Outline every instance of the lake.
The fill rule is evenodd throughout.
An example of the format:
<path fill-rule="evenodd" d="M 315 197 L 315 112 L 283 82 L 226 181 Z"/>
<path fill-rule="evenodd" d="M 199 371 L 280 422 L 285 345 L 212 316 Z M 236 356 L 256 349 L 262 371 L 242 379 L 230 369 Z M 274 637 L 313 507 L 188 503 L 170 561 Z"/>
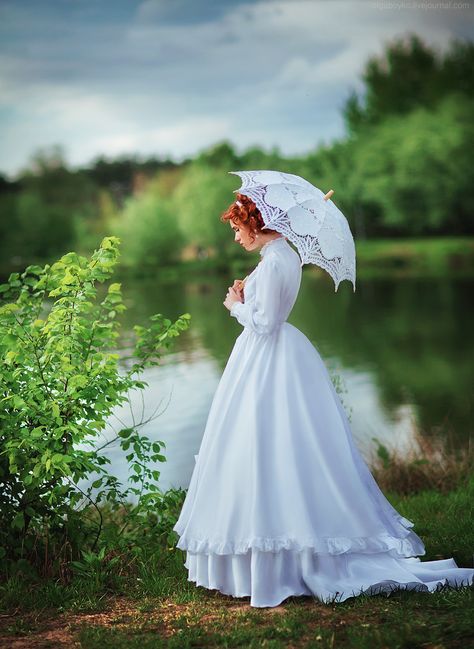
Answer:
<path fill-rule="evenodd" d="M 375 447 L 372 437 L 406 452 L 419 433 L 426 437 L 449 436 L 458 448 L 469 444 L 472 430 L 474 371 L 474 308 L 472 300 L 474 278 L 405 278 L 393 277 L 358 279 L 356 293 L 348 281 L 342 282 L 337 293 L 329 278 L 304 266 L 300 294 L 288 320 L 308 337 L 318 350 L 337 386 L 351 423 L 355 440 L 366 460 Z M 171 320 L 188 311 L 192 316 L 190 328 L 177 339 L 173 350 L 159 367 L 150 369 L 143 375 L 149 387 L 132 395 L 131 408 L 120 407 L 111 421 L 118 428 L 132 423 L 132 412 L 136 421 L 147 419 L 158 409 L 155 417 L 141 428 L 149 437 L 165 442 L 167 462 L 160 464 L 162 489 L 188 486 L 214 392 L 241 326 L 222 304 L 233 277 L 206 277 L 164 282 L 157 277 L 122 280 L 122 289 L 127 310 L 121 317 L 123 332 L 129 335 L 133 324 L 146 325 L 149 316 L 160 312 Z M 112 446 L 106 450 L 112 462 L 112 472 L 119 478 L 126 479 L 126 466 L 118 447 Z"/>

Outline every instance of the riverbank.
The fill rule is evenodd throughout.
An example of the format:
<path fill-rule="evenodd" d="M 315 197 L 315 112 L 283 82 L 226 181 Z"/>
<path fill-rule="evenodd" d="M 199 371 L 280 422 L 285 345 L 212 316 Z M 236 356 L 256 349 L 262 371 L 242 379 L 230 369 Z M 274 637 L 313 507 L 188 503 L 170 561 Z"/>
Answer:
<path fill-rule="evenodd" d="M 183 565 L 185 554 L 171 544 L 154 553 L 145 553 L 138 562 L 127 564 L 125 556 L 110 572 L 104 564 L 84 579 L 75 578 L 66 585 L 56 580 L 36 581 L 14 578 L 1 585 L 0 645 L 13 649 L 54 647 L 92 649 L 107 649 L 211 647 L 310 647 L 368 649 L 408 647 L 467 647 L 474 639 L 474 589 L 468 587 L 457 590 L 444 587 L 437 593 L 394 592 L 387 598 L 383 596 L 360 596 L 339 604 L 327 605 L 306 597 L 289 598 L 276 608 L 254 609 L 248 605 L 249 598 L 234 598 L 196 586 L 187 580 L 187 572 Z M 407 496 L 386 491 L 387 497 L 402 515 L 415 522 L 415 530 L 425 542 L 426 552 L 421 561 L 453 557 L 460 566 L 472 567 L 474 542 L 473 516 L 474 475 L 464 483 L 444 494 L 432 489 Z M 103 561 L 113 561 L 113 554 Z"/>
<path fill-rule="evenodd" d="M 474 238 L 452 237 L 443 237 L 441 238 L 398 239 L 390 240 L 359 240 L 356 244 L 356 250 L 358 265 L 361 271 L 370 274 L 378 270 L 409 271 L 421 273 L 445 273 L 468 272 L 474 270 Z"/>
<path fill-rule="evenodd" d="M 474 237 L 434 237 L 429 238 L 357 240 L 356 245 L 357 276 L 361 278 L 386 275 L 397 276 L 444 275 L 443 274 L 470 276 L 474 275 Z M 120 263 L 116 272 L 125 278 L 130 275 L 135 276 L 150 276 L 159 275 L 160 279 L 173 280 L 200 275 L 231 272 L 236 273 L 245 272 L 257 257 L 257 252 L 252 255 L 243 255 L 228 259 L 212 257 L 185 261 L 171 266 L 159 266 L 128 268 Z M 22 272 L 27 264 L 44 265 L 48 261 L 37 259 L 18 262 L 14 267 L 4 265 L 0 266 L 0 277 L 7 278 L 10 272 Z M 304 271 L 323 275 L 325 271 L 313 265 L 304 265 Z"/>
<path fill-rule="evenodd" d="M 356 244 L 356 260 L 357 278 L 389 277 L 434 277 L 447 275 L 461 277 L 472 277 L 474 273 L 474 237 L 445 237 L 440 238 L 360 240 Z M 174 266 L 145 269 L 133 269 L 122 266 L 117 269 L 125 279 L 129 274 L 147 276 L 155 274 L 162 280 L 178 280 L 183 278 L 220 273 L 228 273 L 238 275 L 244 274 L 259 261 L 256 253 L 225 260 L 221 258 L 211 258 L 186 261 Z M 327 273 L 316 265 L 309 264 L 303 267 L 305 273 L 323 276 Z"/>

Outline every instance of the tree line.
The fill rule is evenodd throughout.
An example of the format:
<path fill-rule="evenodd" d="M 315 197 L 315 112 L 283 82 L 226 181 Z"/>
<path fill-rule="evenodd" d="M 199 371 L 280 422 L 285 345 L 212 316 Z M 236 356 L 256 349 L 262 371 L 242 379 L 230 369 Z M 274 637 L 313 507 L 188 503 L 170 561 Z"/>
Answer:
<path fill-rule="evenodd" d="M 132 266 L 169 264 L 180 260 L 186 247 L 203 248 L 223 256 L 239 254 L 218 217 L 233 199 L 237 177 L 226 173 L 230 170 L 273 168 L 299 174 L 323 190 L 335 189 L 334 200 L 346 215 L 356 238 L 469 235 L 474 233 L 474 185 L 472 155 L 474 149 L 473 100 L 474 45 L 467 41 L 453 41 L 446 52 L 439 53 L 413 34 L 388 44 L 382 55 L 368 59 L 362 77 L 364 89 L 360 96 L 352 91 L 343 107 L 345 135 L 327 145 L 320 145 L 299 157 L 284 157 L 276 147 L 269 151 L 253 146 L 239 155 L 230 141 L 221 141 L 180 163 L 154 157 L 123 156 L 112 161 L 102 156 L 78 170 L 68 167 L 60 146 L 39 150 L 32 156 L 29 166 L 13 181 L 0 176 L 0 256 L 5 270 L 32 261 L 47 260 L 70 249 L 91 252 L 103 236 L 116 235 L 123 239 L 123 263 Z"/>

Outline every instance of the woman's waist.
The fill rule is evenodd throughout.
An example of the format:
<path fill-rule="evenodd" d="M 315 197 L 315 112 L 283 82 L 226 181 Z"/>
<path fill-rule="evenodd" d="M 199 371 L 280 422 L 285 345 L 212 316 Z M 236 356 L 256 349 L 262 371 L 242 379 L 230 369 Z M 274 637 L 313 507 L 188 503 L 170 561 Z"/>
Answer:
<path fill-rule="evenodd" d="M 265 331 L 260 332 L 256 330 L 250 325 L 246 325 L 243 327 L 243 331 L 257 335 L 263 336 L 267 336 L 275 333 L 279 331 L 283 328 L 287 326 L 292 326 L 287 320 L 283 320 L 276 323 L 272 326 L 271 330 Z"/>

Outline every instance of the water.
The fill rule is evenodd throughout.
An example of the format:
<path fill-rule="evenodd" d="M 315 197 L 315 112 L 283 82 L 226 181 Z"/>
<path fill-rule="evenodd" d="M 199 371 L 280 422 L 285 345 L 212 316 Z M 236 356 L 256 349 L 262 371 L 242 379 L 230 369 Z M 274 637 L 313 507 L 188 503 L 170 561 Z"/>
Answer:
<path fill-rule="evenodd" d="M 305 268 L 300 293 L 289 320 L 307 336 L 319 351 L 330 373 L 341 380 L 341 398 L 348 413 L 356 441 L 366 459 L 374 446 L 373 437 L 403 450 L 408 448 L 418 430 L 424 435 L 447 435 L 450 431 L 457 446 L 468 445 L 471 430 L 474 376 L 474 310 L 472 300 L 474 278 L 408 278 L 358 279 L 356 293 L 348 282 L 343 282 L 336 294 L 330 281 Z M 149 418 L 157 407 L 160 414 L 143 426 L 142 431 L 150 437 L 165 442 L 167 462 L 159 464 L 162 489 L 188 486 L 214 392 L 236 338 L 243 329 L 222 304 L 233 277 L 206 278 L 164 283 L 157 277 L 144 280 L 124 279 L 122 287 L 127 310 L 121 317 L 125 334 L 135 324 L 147 324 L 148 316 L 159 312 L 172 319 L 188 311 L 192 317 L 190 328 L 177 339 L 173 350 L 159 367 L 148 370 L 143 376 L 149 385 L 143 392 L 132 394 L 131 409 L 137 422 Z M 112 473 L 126 479 L 126 466 L 118 447 L 112 446 L 107 451 L 112 463 Z M 130 408 L 122 407 L 115 412 L 122 424 L 115 417 L 109 422 L 119 428 L 132 422 Z"/>

